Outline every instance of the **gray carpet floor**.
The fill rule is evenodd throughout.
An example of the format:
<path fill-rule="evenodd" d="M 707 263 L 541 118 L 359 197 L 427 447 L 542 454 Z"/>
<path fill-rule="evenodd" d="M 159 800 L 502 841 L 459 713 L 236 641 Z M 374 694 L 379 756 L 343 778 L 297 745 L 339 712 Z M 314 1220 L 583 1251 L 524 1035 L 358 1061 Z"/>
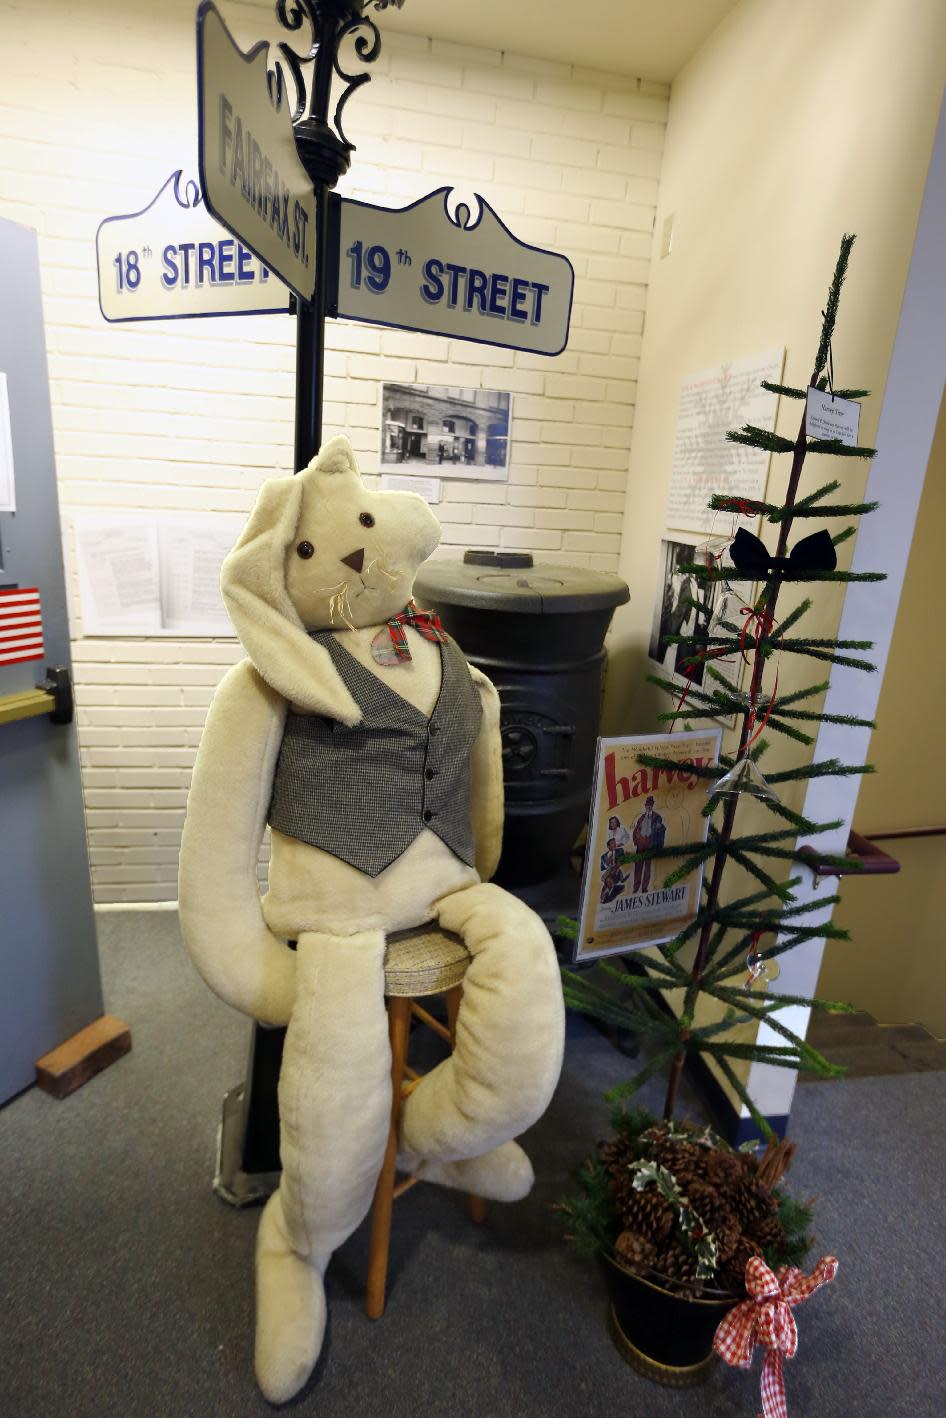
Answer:
<path fill-rule="evenodd" d="M 243 1076 L 248 1026 L 212 997 L 187 964 L 170 914 L 109 913 L 100 919 L 107 1006 L 133 1028 L 134 1051 L 70 1099 L 59 1103 L 33 1089 L 0 1110 L 0 1410 L 4 1418 L 136 1418 L 266 1414 L 252 1374 L 252 1252 L 258 1212 L 230 1210 L 210 1192 L 215 1134 L 223 1093 Z M 479 1418 L 638 1414 L 752 1418 L 758 1411 L 758 1358 L 752 1375 L 720 1367 L 705 1387 L 678 1393 L 657 1387 L 629 1370 L 608 1339 L 599 1275 L 562 1244 L 552 1204 L 603 1127 L 603 1090 L 628 1074 L 630 1065 L 585 1020 L 572 1019 L 562 1081 L 550 1110 L 526 1139 L 539 1179 L 532 1197 L 512 1207 L 493 1206 L 484 1229 L 469 1224 L 461 1197 L 427 1186 L 417 1187 L 396 1207 L 388 1309 L 380 1323 L 367 1320 L 361 1306 L 367 1243 L 364 1225 L 336 1256 L 329 1272 L 330 1325 L 325 1350 L 313 1380 L 286 1411 L 335 1418 Z M 792 1177 L 799 1195 L 818 1194 L 819 1251 L 840 1257 L 839 1278 L 798 1310 L 800 1356 L 785 1367 L 792 1418 L 881 1418 L 943 1414 L 943 1202 L 945 1073 L 920 1073 L 831 1084 L 799 1091 L 790 1131 L 799 1144 Z M 645 1100 L 659 1105 L 656 1084 Z"/>

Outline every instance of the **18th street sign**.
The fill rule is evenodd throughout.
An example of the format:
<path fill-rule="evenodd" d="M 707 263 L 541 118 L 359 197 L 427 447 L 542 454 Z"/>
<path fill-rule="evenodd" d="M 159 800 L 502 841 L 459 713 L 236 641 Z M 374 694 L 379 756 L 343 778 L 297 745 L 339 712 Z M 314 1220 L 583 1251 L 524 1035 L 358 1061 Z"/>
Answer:
<path fill-rule="evenodd" d="M 197 17 L 199 168 L 203 197 L 211 213 L 303 299 L 311 302 L 316 284 L 315 201 L 312 183 L 297 154 L 289 105 L 280 85 L 272 99 L 267 70 L 267 43 L 261 42 L 245 55 L 234 42 L 212 0 L 202 0 Z"/>
<path fill-rule="evenodd" d="M 451 189 L 445 186 L 403 209 L 388 209 L 348 199 L 332 198 L 330 244 L 339 243 L 331 274 L 337 273 L 337 294 L 330 293 L 329 310 L 341 317 L 508 347 L 553 356 L 563 351 L 567 341 L 575 273 L 567 257 L 529 245 L 515 237 L 481 196 L 479 217 L 472 222 L 469 208 L 461 204 L 451 216 L 446 202 Z"/>
<path fill-rule="evenodd" d="M 195 182 L 183 182 L 181 169 L 169 176 L 151 203 L 140 212 L 103 219 L 96 235 L 100 309 L 106 321 L 119 322 L 218 315 L 285 312 L 288 308 L 289 291 L 244 244 L 231 235 L 207 212 Z"/>

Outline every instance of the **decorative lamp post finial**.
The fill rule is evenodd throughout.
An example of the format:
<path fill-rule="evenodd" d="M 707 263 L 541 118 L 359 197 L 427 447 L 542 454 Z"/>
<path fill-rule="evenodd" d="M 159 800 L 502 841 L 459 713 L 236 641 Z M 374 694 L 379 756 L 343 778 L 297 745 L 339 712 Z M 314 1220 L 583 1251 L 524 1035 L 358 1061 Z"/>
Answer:
<path fill-rule="evenodd" d="M 353 37 L 356 57 L 364 64 L 374 63 L 381 51 L 381 34 L 367 10 L 383 11 L 393 5 L 401 9 L 405 0 L 276 0 L 276 16 L 283 29 L 297 33 L 307 22 L 312 33 L 307 51 L 301 55 L 285 41 L 278 43 L 274 82 L 280 95 L 284 90 L 284 68 L 291 74 L 296 97 L 292 113 L 297 151 L 312 181 L 332 188 L 347 170 L 354 145 L 346 136 L 340 118 L 351 93 L 371 79 L 369 73 L 349 73 L 339 62 L 339 47 L 346 38 Z M 346 84 L 329 119 L 329 108 L 333 75 Z M 303 66 L 313 65 L 308 81 Z"/>

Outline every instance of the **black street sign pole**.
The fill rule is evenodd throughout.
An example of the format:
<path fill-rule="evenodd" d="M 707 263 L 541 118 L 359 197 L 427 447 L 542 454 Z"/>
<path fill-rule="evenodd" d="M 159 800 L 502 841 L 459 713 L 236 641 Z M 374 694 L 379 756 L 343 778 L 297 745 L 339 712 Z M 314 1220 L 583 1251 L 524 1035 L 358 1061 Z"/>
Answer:
<path fill-rule="evenodd" d="M 285 43 L 278 46 L 281 64 L 289 71 L 297 93 L 294 133 L 298 155 L 313 184 L 316 207 L 316 287 L 312 302 L 296 301 L 297 324 L 294 471 L 298 472 L 309 463 L 321 444 L 325 323 L 329 294 L 335 283 L 337 257 L 329 238 L 329 191 L 349 169 L 352 144 L 345 138 L 340 121 L 341 110 L 352 91 L 370 78 L 369 74 L 347 74 L 338 62 L 338 46 L 347 37 L 354 37 L 356 57 L 366 64 L 376 60 L 380 51 L 380 33 L 364 10 L 401 6 L 404 0 L 292 0 L 276 0 L 277 19 L 288 30 L 299 30 L 306 22 L 311 26 L 312 40 L 308 54 L 300 56 Z M 276 1187 L 280 1168 L 277 1087 L 286 1029 L 253 1025 L 246 1079 L 224 1098 L 214 1191 L 234 1206 L 262 1202 Z M 347 84 L 329 122 L 333 74 Z M 306 77 L 301 66 L 313 61 L 306 113 Z"/>

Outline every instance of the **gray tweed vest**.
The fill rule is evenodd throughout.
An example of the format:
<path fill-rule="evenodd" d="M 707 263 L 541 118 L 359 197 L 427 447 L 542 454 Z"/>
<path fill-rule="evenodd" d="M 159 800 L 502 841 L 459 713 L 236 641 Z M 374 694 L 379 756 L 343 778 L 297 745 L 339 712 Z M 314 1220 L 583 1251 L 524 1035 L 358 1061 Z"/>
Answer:
<path fill-rule="evenodd" d="M 440 647 L 442 668 L 441 691 L 430 719 L 366 668 L 341 644 L 341 634 L 313 631 L 310 636 L 327 649 L 345 685 L 362 711 L 362 721 L 352 729 L 323 716 L 288 713 L 276 769 L 267 822 L 278 831 L 328 852 L 374 878 L 395 861 L 426 827 L 438 835 L 463 862 L 474 865 L 474 846 L 470 815 L 470 762 L 481 719 L 480 699 L 464 656 L 452 640 Z"/>

